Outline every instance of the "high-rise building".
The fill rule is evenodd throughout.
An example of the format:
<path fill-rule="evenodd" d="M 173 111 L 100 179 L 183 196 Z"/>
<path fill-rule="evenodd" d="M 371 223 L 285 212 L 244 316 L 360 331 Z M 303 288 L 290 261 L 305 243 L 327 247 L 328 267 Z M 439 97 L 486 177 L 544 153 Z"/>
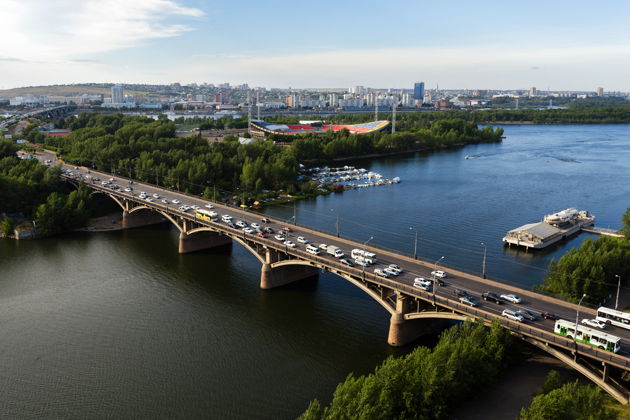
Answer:
<path fill-rule="evenodd" d="M 422 101 L 424 97 L 424 82 L 418 82 L 414 84 L 414 99 Z"/>
<path fill-rule="evenodd" d="M 537 94 L 537 88 L 535 87 L 531 87 L 529 92 L 529 96 L 532 97 L 536 96 Z"/>
<path fill-rule="evenodd" d="M 337 107 L 338 105 L 338 96 L 336 93 L 333 93 L 329 94 L 329 106 L 333 107 Z"/>
<path fill-rule="evenodd" d="M 112 103 L 123 103 L 124 101 L 124 90 L 122 86 L 123 85 L 115 85 L 111 87 Z"/>
<path fill-rule="evenodd" d="M 604 93 L 604 88 L 602 87 L 597 87 L 596 89 L 596 93 L 598 97 L 602 97 Z"/>

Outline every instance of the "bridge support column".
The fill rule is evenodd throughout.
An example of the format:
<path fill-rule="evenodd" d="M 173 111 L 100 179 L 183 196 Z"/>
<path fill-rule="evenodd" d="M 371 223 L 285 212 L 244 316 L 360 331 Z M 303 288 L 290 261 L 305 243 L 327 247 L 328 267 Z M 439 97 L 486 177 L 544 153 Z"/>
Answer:
<path fill-rule="evenodd" d="M 260 286 L 261 289 L 270 289 L 278 287 L 297 281 L 318 276 L 318 270 L 314 267 L 299 265 L 289 265 L 272 268 L 270 263 L 266 262 L 262 264 Z"/>
<path fill-rule="evenodd" d="M 150 211 L 143 211 L 134 213 L 130 213 L 128 210 L 123 211 L 122 224 L 123 229 L 128 229 L 151 225 L 158 224 L 166 222 L 166 219 L 160 214 L 156 212 Z"/>
<path fill-rule="evenodd" d="M 388 344 L 395 347 L 404 346 L 414 341 L 424 335 L 436 333 L 448 326 L 448 321 L 442 320 L 430 320 L 426 319 L 406 320 L 404 315 L 410 311 L 411 307 L 414 303 L 413 299 L 399 293 L 397 293 L 396 306 L 396 312 L 391 315 L 388 337 Z"/>
<path fill-rule="evenodd" d="M 178 251 L 180 254 L 189 253 L 212 248 L 231 245 L 232 241 L 229 237 L 218 233 L 206 231 L 203 231 L 188 235 L 184 231 L 179 234 L 179 246 Z"/>

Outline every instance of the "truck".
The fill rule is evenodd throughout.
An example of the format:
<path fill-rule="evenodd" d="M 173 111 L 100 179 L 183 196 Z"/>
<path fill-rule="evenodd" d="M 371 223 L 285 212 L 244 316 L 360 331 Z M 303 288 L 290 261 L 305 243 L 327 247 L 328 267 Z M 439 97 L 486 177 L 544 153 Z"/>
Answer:
<path fill-rule="evenodd" d="M 342 250 L 338 247 L 333 245 L 329 245 L 328 247 L 327 245 L 326 252 L 331 255 L 332 255 L 337 258 L 341 258 L 345 255 Z"/>
<path fill-rule="evenodd" d="M 371 252 L 360 249 L 353 249 L 351 253 L 352 258 L 355 260 L 362 258 L 366 263 L 370 264 L 374 264 L 376 261 L 376 254 Z"/>

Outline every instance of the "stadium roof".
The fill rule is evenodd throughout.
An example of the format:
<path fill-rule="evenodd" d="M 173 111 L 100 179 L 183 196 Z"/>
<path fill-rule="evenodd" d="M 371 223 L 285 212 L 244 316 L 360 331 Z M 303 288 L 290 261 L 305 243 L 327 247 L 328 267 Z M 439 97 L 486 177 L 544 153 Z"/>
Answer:
<path fill-rule="evenodd" d="M 371 133 L 383 130 L 389 125 L 389 121 L 384 120 L 358 124 L 334 125 L 336 124 L 282 124 L 268 123 L 261 121 L 252 121 L 253 128 L 259 130 L 264 133 L 271 134 L 276 134 L 293 135 L 302 133 L 323 134 L 331 130 L 335 132 L 345 129 L 354 134 L 364 134 Z"/>

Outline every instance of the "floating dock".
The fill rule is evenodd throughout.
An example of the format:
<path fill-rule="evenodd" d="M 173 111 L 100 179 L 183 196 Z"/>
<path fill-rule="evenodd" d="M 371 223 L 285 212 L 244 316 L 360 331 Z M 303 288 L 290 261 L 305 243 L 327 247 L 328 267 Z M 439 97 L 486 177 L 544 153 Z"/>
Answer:
<path fill-rule="evenodd" d="M 544 248 L 577 233 L 586 228 L 592 228 L 595 220 L 595 216 L 591 215 L 585 210 L 579 211 L 573 208 L 569 208 L 559 212 L 545 216 L 541 222 L 527 224 L 509 231 L 503 239 L 503 242 L 509 245 L 523 246 L 527 248 L 540 249 Z M 593 233 L 603 233 L 600 230 Z"/>

